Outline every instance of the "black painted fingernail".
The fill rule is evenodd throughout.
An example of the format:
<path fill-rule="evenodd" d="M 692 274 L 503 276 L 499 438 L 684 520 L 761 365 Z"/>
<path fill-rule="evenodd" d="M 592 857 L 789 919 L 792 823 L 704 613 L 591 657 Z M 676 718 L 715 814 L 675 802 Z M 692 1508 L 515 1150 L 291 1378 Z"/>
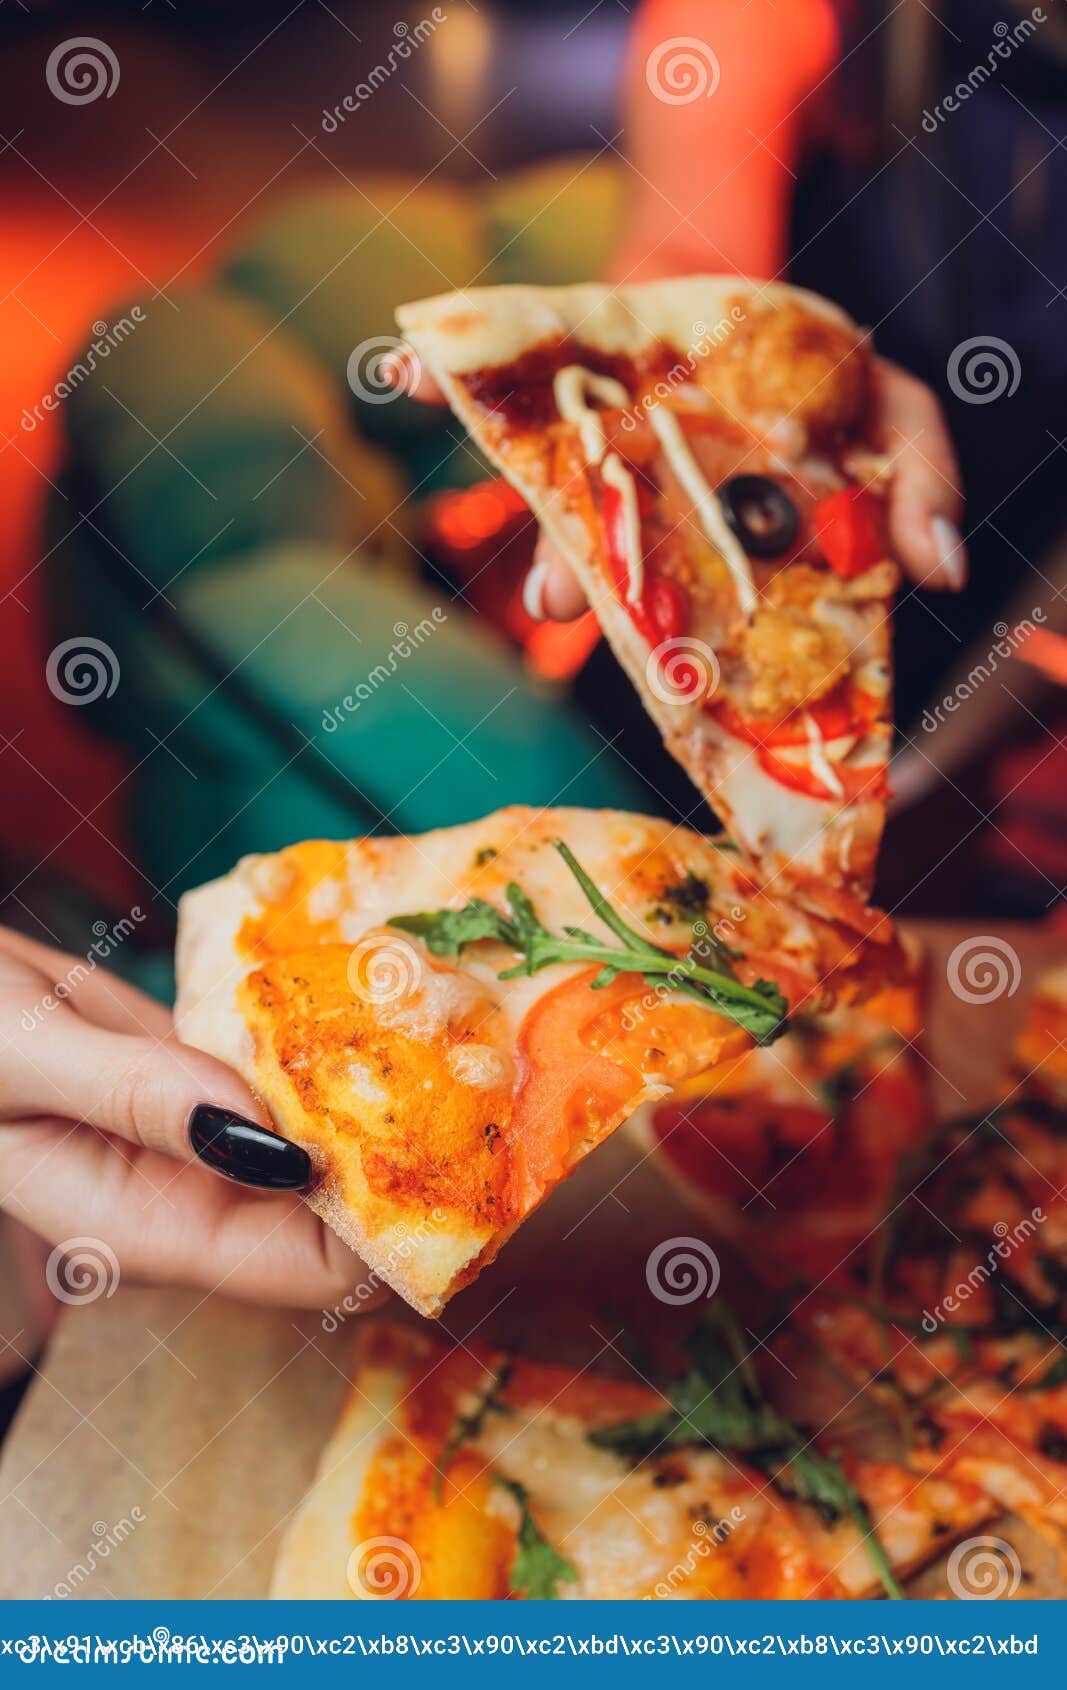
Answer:
<path fill-rule="evenodd" d="M 197 1156 L 213 1170 L 242 1185 L 273 1190 L 299 1190 L 311 1185 L 312 1168 L 309 1156 L 301 1147 L 235 1113 L 210 1105 L 199 1105 L 192 1111 L 189 1126 L 190 1142 Z"/>

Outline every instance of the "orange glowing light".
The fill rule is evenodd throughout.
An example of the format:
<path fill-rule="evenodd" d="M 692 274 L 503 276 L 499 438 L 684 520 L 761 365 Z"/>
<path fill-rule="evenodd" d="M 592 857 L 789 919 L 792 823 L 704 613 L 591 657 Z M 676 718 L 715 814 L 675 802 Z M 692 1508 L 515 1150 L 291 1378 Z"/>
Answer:
<path fill-rule="evenodd" d="M 1016 645 L 1016 654 L 1041 672 L 1049 679 L 1061 685 L 1067 685 L 1067 638 L 1050 630 L 1034 628 Z"/>
<path fill-rule="evenodd" d="M 468 489 L 443 495 L 438 502 L 434 515 L 434 527 L 441 540 L 449 547 L 458 550 L 468 550 L 483 544 L 492 539 L 519 514 L 528 511 L 525 503 L 509 484 L 502 480 L 479 483 Z"/>
<path fill-rule="evenodd" d="M 600 639 L 600 630 L 595 613 L 590 609 L 573 621 L 566 623 L 543 623 L 534 625 L 525 643 L 527 666 L 543 679 L 558 682 L 570 680 L 581 671 Z"/>

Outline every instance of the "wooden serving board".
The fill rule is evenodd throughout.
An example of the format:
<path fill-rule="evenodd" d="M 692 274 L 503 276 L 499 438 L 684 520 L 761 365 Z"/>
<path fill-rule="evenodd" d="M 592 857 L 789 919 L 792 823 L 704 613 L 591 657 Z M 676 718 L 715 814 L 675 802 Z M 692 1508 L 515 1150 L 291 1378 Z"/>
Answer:
<path fill-rule="evenodd" d="M 66 1310 L 0 1459 L 0 1597 L 231 1598 L 265 1596 L 280 1529 L 299 1502 L 341 1406 L 354 1319 L 335 1325 L 320 1315 L 261 1310 L 212 1295 L 120 1286 L 112 1297 Z M 556 1360 L 620 1370 L 618 1313 L 649 1297 L 643 1274 L 649 1250 L 668 1237 L 707 1230 L 623 1132 L 587 1160 L 524 1227 L 482 1279 L 450 1304 L 440 1326 L 455 1338 L 492 1337 Z M 1037 971 L 1063 956 L 1063 942 L 1011 924 L 995 929 L 1018 952 L 1023 970 L 1019 991 L 992 1004 L 965 1004 L 947 987 L 946 962 L 954 946 L 976 929 L 918 923 L 928 969 L 926 1055 L 939 1108 L 953 1114 L 989 1102 Z M 1025 1527 L 999 1522 L 991 1529 L 1017 1544 L 1027 1574 L 1018 1595 L 1065 1595 L 1049 1553 Z M 917 1594 L 946 1595 L 943 1570 L 931 1568 L 914 1587 Z M 724 1256 L 724 1279 L 732 1295 L 743 1291 Z M 417 1323 L 414 1313 L 394 1301 L 388 1312 Z"/>

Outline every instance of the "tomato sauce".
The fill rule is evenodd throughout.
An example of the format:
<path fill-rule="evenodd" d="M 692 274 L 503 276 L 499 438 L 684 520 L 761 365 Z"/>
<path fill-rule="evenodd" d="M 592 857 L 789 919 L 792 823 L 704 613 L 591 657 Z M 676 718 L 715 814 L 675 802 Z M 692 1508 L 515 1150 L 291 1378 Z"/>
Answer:
<path fill-rule="evenodd" d="M 535 345 L 510 364 L 484 367 L 457 377 L 474 402 L 517 431 L 540 430 L 560 420 L 552 383 L 559 370 L 575 363 L 592 372 L 620 381 L 635 400 L 643 389 L 666 377 L 679 360 L 680 354 L 663 341 L 655 343 L 635 358 L 625 354 L 611 354 L 592 347 L 571 335 Z"/>

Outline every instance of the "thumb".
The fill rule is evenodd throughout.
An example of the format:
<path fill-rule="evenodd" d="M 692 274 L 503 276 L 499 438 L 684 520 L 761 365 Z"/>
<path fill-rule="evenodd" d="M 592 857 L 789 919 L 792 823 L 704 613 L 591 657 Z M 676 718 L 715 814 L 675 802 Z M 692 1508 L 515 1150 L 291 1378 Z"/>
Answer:
<path fill-rule="evenodd" d="M 967 571 L 966 548 L 959 529 L 962 506 L 959 470 L 942 410 L 933 392 L 914 377 L 885 360 L 875 360 L 875 388 L 886 446 L 895 464 L 889 499 L 890 528 L 895 550 L 908 576 L 916 585 L 958 591 L 965 583 Z"/>

